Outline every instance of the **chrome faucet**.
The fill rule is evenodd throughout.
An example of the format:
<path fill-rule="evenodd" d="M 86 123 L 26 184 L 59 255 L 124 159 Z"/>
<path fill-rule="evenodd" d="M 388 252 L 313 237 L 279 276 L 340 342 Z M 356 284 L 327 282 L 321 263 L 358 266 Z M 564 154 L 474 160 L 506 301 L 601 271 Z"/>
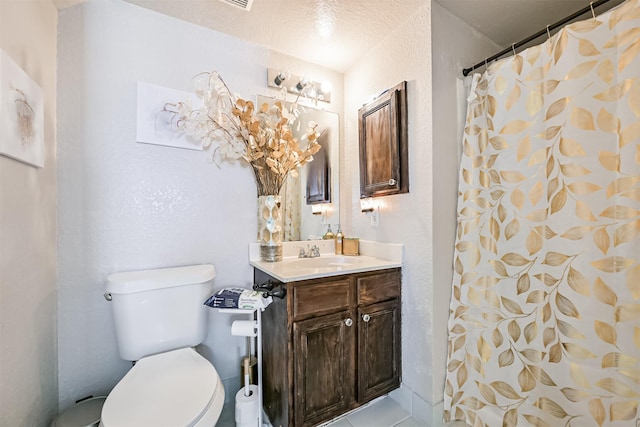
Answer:
<path fill-rule="evenodd" d="M 298 258 L 312 258 L 319 257 L 320 255 L 320 250 L 318 246 L 314 244 L 310 249 L 309 246 L 308 244 L 307 247 L 308 251 L 306 253 L 303 247 L 300 247 L 300 252 L 299 250 Z"/>

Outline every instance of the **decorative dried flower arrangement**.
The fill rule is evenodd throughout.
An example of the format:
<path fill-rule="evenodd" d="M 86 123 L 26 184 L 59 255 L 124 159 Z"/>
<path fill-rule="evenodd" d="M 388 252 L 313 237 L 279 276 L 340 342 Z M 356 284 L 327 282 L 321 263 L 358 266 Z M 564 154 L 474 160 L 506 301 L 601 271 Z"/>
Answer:
<path fill-rule="evenodd" d="M 211 159 L 219 165 L 220 161 L 234 161 L 241 158 L 248 162 L 252 169 L 257 183 L 257 195 L 277 195 L 289 174 L 297 178 L 297 168 L 313 160 L 313 155 L 319 151 L 317 124 L 311 121 L 303 138 L 308 142 L 303 149 L 298 141 L 294 138 L 290 126 L 297 117 L 297 98 L 290 110 L 286 108 L 281 101 L 276 101 L 272 107 L 264 103 L 259 110 L 255 110 L 254 103 L 233 95 L 220 75 L 216 72 L 206 72 L 197 75 L 194 79 L 196 91 L 202 100 L 202 106 L 194 107 L 188 101 L 165 105 L 165 111 L 173 114 L 177 128 L 200 141 L 205 149 L 212 150 Z"/>

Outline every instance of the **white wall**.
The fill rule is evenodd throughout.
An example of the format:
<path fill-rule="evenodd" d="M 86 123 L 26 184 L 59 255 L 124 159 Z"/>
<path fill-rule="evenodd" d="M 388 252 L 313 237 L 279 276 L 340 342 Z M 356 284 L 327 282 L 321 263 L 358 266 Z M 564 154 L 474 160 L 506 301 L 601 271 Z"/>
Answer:
<path fill-rule="evenodd" d="M 367 53 L 345 74 L 345 92 L 346 144 L 343 162 L 343 184 L 350 186 L 342 191 L 350 195 L 347 234 L 385 242 L 405 243 L 405 263 L 403 271 L 403 389 L 393 394 L 416 418 L 428 425 L 440 425 L 447 346 L 447 328 L 452 272 L 452 260 L 456 221 L 459 129 L 459 99 L 457 92 L 462 67 L 496 51 L 497 46 L 434 2 L 428 2 L 396 31 L 386 36 L 375 49 Z M 408 113 L 410 193 L 374 199 L 380 206 L 380 225 L 376 229 L 370 226 L 369 216 L 359 211 L 359 183 L 357 111 L 370 95 L 379 93 L 403 80 L 408 82 Z"/>
<path fill-rule="evenodd" d="M 44 126 L 45 168 L 36 168 L 0 155 L 0 427 L 45 426 L 57 411 L 56 285 L 56 140 L 55 136 L 56 114 L 55 96 L 56 88 L 56 40 L 57 12 L 50 1 L 4 1 L 0 2 L 0 47 L 43 89 L 45 121 Z"/>
<path fill-rule="evenodd" d="M 283 67 L 300 74 L 312 72 L 332 81 L 335 93 L 330 110 L 340 112 L 344 104 L 341 170 L 342 222 L 347 235 L 406 244 L 406 265 L 404 270 L 403 343 L 403 383 L 411 393 L 413 415 L 424 420 L 442 398 L 453 237 L 455 228 L 455 193 L 457 189 L 457 113 L 454 96 L 459 69 L 493 53 L 497 47 L 436 4 L 427 4 L 397 31 L 390 34 L 347 73 L 344 98 L 341 74 L 115 0 L 108 0 L 77 6 L 60 13 L 58 75 L 59 207 L 59 397 L 62 408 L 85 395 L 107 392 L 130 367 L 118 357 L 108 304 L 102 298 L 106 275 L 118 271 L 211 261 L 219 269 L 215 287 L 249 284 L 252 275 L 247 263 L 247 245 L 255 236 L 255 187 L 249 170 L 239 164 L 218 168 L 206 162 L 202 153 L 135 143 L 135 85 L 138 80 L 189 91 L 191 75 L 204 70 L 219 69 L 233 90 L 248 96 L 271 93 L 265 89 L 266 67 Z M 36 169 L 0 156 L 0 249 L 0 271 L 1 425 L 45 425 L 56 409 L 55 207 L 56 190 L 55 163 L 55 9 L 46 2 L 0 2 L 2 46 L 45 90 L 47 156 L 45 169 Z M 409 81 L 410 194 L 382 198 L 380 228 L 371 228 L 368 216 L 359 212 L 357 109 L 373 95 L 403 80 Z M 234 385 L 244 341 L 229 337 L 230 318 L 214 313 L 203 353 L 212 360 L 223 378 Z"/>
<path fill-rule="evenodd" d="M 432 31 L 433 113 L 433 158 L 438 160 L 433 163 L 433 181 L 438 183 L 434 188 L 433 198 L 434 204 L 434 245 L 439 249 L 434 251 L 434 305 L 433 309 L 435 351 L 433 355 L 434 387 L 434 402 L 439 402 L 443 400 L 447 350 L 447 327 L 453 270 L 453 250 L 455 242 L 457 196 L 458 185 L 459 156 L 462 134 L 462 127 L 466 114 L 466 93 L 462 83 L 462 70 L 503 49 L 452 14 L 437 3 L 433 2 L 431 19 Z"/>
<path fill-rule="evenodd" d="M 103 297 L 106 276 L 114 272 L 212 262 L 217 270 L 215 289 L 227 286 L 250 286 L 253 273 L 248 263 L 248 245 L 256 236 L 256 189 L 250 169 L 244 163 L 224 164 L 219 168 L 209 162 L 202 152 L 136 143 L 136 82 L 141 81 L 182 90 L 191 90 L 191 77 L 202 71 L 218 70 L 233 91 L 251 99 L 257 94 L 274 95 L 266 89 L 266 67 L 285 67 L 295 74 L 305 73 L 330 80 L 334 88 L 333 111 L 342 112 L 342 75 L 293 59 L 232 37 L 190 24 L 117 0 L 99 0 L 62 10 L 59 17 L 58 96 L 59 184 L 59 396 L 61 408 L 89 394 L 107 393 L 131 366 L 120 359 L 117 350 L 109 305 Z M 231 316 L 212 311 L 209 335 L 200 351 L 213 362 L 225 384 L 228 398 L 232 400 L 238 386 L 239 360 L 245 349 L 244 339 L 230 336 Z"/>
<path fill-rule="evenodd" d="M 404 243 L 405 247 L 403 274 L 402 341 L 403 385 L 413 391 L 422 401 L 433 402 L 433 376 L 431 360 L 433 352 L 433 270 L 432 171 L 431 59 L 430 2 L 426 2 L 415 15 L 393 32 L 385 36 L 376 48 L 366 53 L 345 75 L 345 98 L 346 144 L 342 170 L 349 178 L 342 191 L 349 195 L 350 223 L 345 224 L 346 235 L 384 242 Z M 408 82 L 409 193 L 374 199 L 380 205 L 380 225 L 376 228 L 370 227 L 369 216 L 360 212 L 359 199 L 358 138 L 358 108 L 370 100 L 370 95 L 378 94 L 404 80 Z M 413 412 L 418 419 L 427 419 L 426 415 L 416 408 Z"/>

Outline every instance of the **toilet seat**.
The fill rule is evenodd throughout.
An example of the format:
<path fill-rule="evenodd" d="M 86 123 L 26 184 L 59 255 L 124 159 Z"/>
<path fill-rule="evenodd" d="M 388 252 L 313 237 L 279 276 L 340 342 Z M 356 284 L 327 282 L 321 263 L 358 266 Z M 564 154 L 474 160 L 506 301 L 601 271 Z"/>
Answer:
<path fill-rule="evenodd" d="M 101 424 L 106 427 L 149 426 L 192 426 L 199 425 L 199 421 L 220 415 L 209 413 L 213 410 L 220 411 L 224 400 L 224 391 L 218 375 L 212 364 L 190 347 L 143 358 L 129 371 L 108 396 L 103 408 Z"/>

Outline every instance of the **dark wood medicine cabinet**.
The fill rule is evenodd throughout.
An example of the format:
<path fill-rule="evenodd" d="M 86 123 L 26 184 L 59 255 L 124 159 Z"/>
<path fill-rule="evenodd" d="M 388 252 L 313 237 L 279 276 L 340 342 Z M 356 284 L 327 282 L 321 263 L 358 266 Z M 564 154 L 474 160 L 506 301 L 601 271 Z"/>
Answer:
<path fill-rule="evenodd" d="M 386 91 L 373 101 L 359 109 L 358 114 L 360 174 L 360 197 L 364 198 L 405 193 L 409 193 L 408 154 L 407 114 L 407 98 L 406 91 L 407 81 L 403 82 Z"/>

